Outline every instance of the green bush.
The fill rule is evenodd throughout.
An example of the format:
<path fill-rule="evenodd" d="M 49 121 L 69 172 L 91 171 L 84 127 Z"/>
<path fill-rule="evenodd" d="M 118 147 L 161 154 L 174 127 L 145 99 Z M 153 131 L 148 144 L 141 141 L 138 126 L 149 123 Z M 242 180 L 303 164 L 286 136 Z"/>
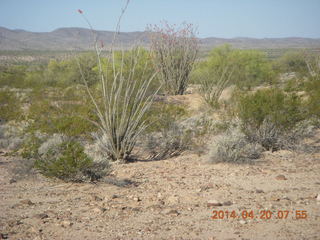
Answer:
<path fill-rule="evenodd" d="M 300 50 L 292 50 L 287 52 L 278 59 L 275 62 L 275 67 L 278 71 L 283 73 L 294 72 L 300 77 L 306 74 L 308 70 L 304 52 Z"/>
<path fill-rule="evenodd" d="M 149 127 L 146 129 L 147 133 L 154 132 L 159 132 L 164 131 L 170 128 L 172 123 L 177 121 L 180 120 L 188 115 L 188 111 L 184 107 L 180 105 L 161 102 L 157 102 L 152 105 L 150 110 L 146 115 L 144 119 L 148 123 Z"/>
<path fill-rule="evenodd" d="M 62 87 L 69 86 L 75 84 L 84 84 L 83 76 L 88 84 L 90 86 L 94 85 L 99 80 L 97 72 L 94 70 L 97 65 L 97 59 L 95 55 L 90 53 L 86 53 L 76 56 L 70 59 L 58 61 L 56 60 L 51 60 L 48 65 L 44 72 L 44 80 L 48 86 L 58 86 Z"/>
<path fill-rule="evenodd" d="M 27 67 L 25 66 L 0 66 L 0 87 L 4 87 L 5 86 L 10 87 L 21 88 L 25 86 L 24 82 L 26 74 L 26 71 Z"/>
<path fill-rule="evenodd" d="M 30 122 L 27 132 L 32 132 L 39 131 L 43 133 L 50 134 L 59 133 L 68 136 L 89 136 L 92 131 L 93 133 L 96 129 L 95 125 L 91 122 L 97 120 L 95 115 L 92 111 L 93 107 L 91 102 L 87 99 L 81 96 L 81 90 L 73 88 L 66 91 L 62 91 L 59 89 L 54 89 L 50 92 L 46 92 L 42 88 L 38 93 L 34 93 L 31 99 L 31 104 L 27 116 Z M 60 101 L 56 101 L 56 96 L 57 92 L 60 92 Z M 78 96 L 73 92 L 79 92 Z"/>
<path fill-rule="evenodd" d="M 50 149 L 45 155 L 35 161 L 35 168 L 39 170 L 43 175 L 50 177 L 56 177 L 65 180 L 78 181 L 82 179 L 85 172 L 88 168 L 92 167 L 93 161 L 84 153 L 84 149 L 78 142 L 72 141 L 68 141 L 61 144 L 55 147 Z"/>
<path fill-rule="evenodd" d="M 290 129 L 295 126 L 295 124 L 305 118 L 304 106 L 301 100 L 301 98 L 294 94 L 287 95 L 282 91 L 278 89 L 270 88 L 272 89 L 259 90 L 252 94 L 247 94 L 240 96 L 238 101 L 237 111 L 238 115 L 244 124 L 252 126 L 258 128 L 262 124 L 265 119 L 267 119 L 273 123 L 278 127 L 282 129 Z"/>
<path fill-rule="evenodd" d="M 224 75 L 222 73 L 227 67 L 228 73 L 233 70 L 233 73 L 225 86 L 233 84 L 237 85 L 240 89 L 248 89 L 263 84 L 268 84 L 273 83 L 275 74 L 272 68 L 272 63 L 267 58 L 266 54 L 263 52 L 255 50 L 246 50 L 232 49 L 229 45 L 225 45 L 213 49 L 206 60 L 199 63 L 192 74 L 194 82 L 202 83 L 201 79 L 206 78 L 212 81 L 213 86 L 218 85 L 221 80 L 220 77 Z"/>
<path fill-rule="evenodd" d="M 20 120 L 23 115 L 21 108 L 21 103 L 15 93 L 7 90 L 0 90 L 0 121 Z"/>
<path fill-rule="evenodd" d="M 302 99 L 293 93 L 289 94 L 286 94 L 282 91 L 278 89 L 267 89 L 263 90 L 259 90 L 252 94 L 246 94 L 239 97 L 236 111 L 242 123 L 242 130 L 251 141 L 260 143 L 266 150 L 276 150 L 282 148 L 288 148 L 288 146 L 293 145 L 297 142 L 298 138 L 303 137 L 303 134 L 298 133 L 295 129 L 297 125 L 308 118 L 308 114 L 305 110 L 305 104 Z"/>
<path fill-rule="evenodd" d="M 306 84 L 306 91 L 308 98 L 306 106 L 306 108 L 310 117 L 313 118 L 317 119 L 320 124 L 320 82 L 320 81 L 316 80 L 312 80 Z"/>
<path fill-rule="evenodd" d="M 21 156 L 26 159 L 34 159 L 39 157 L 38 150 L 42 143 L 42 140 L 34 134 L 30 134 L 25 140 L 22 146 L 21 150 Z"/>

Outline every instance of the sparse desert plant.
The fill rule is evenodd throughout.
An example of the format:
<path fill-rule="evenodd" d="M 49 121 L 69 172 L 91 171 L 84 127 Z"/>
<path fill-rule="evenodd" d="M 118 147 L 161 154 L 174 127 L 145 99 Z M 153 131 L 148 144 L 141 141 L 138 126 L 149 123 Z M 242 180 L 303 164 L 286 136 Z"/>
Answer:
<path fill-rule="evenodd" d="M 48 134 L 64 134 L 68 136 L 77 137 L 82 136 L 89 137 L 90 133 L 96 131 L 96 126 L 89 120 L 97 120 L 93 110 L 94 106 L 89 99 L 80 94 L 86 91 L 81 91 L 73 86 L 63 91 L 59 89 L 54 89 L 49 92 L 51 93 L 37 93 L 33 91 L 32 93 L 30 106 L 26 115 L 29 123 L 26 133 L 31 133 L 37 131 Z M 59 91 L 60 97 L 50 96 L 51 95 L 56 95 Z M 80 93 L 75 95 L 74 92 Z"/>
<path fill-rule="evenodd" d="M 231 61 L 227 61 L 223 63 L 222 63 L 209 71 L 205 73 L 203 72 L 201 76 L 200 83 L 200 92 L 205 101 L 209 104 L 208 105 L 214 108 L 218 106 L 218 101 L 224 89 L 229 85 L 231 80 L 234 73 L 235 68 L 234 63 L 233 65 Z"/>
<path fill-rule="evenodd" d="M 16 120 L 17 121 L 22 119 L 23 113 L 21 109 L 21 103 L 19 99 L 14 92 L 9 91 L 8 89 L 3 89 L 5 90 L 0 89 L 0 123 L 12 120 Z"/>
<path fill-rule="evenodd" d="M 320 56 L 318 55 L 310 55 L 310 54 L 306 56 L 305 59 L 308 71 L 308 77 L 312 79 L 314 81 L 320 81 Z"/>
<path fill-rule="evenodd" d="M 286 94 L 280 89 L 271 88 L 269 89 L 259 90 L 252 94 L 252 93 L 241 95 L 239 97 L 237 105 L 237 114 L 244 124 L 248 126 L 253 127 L 257 129 L 262 125 L 264 121 L 268 119 L 268 121 L 275 125 L 280 130 L 288 130 L 295 126 L 299 122 L 305 119 L 306 115 L 304 110 L 304 106 L 301 98 L 294 93 L 290 94 Z"/>
<path fill-rule="evenodd" d="M 97 67 L 97 61 L 96 57 L 94 53 L 84 53 L 70 59 L 63 60 L 57 61 L 59 60 L 50 60 L 46 68 L 43 72 L 44 81 L 47 85 L 54 86 L 59 86 L 61 87 L 70 86 L 74 84 L 80 84 L 82 83 L 81 79 L 81 75 L 79 71 L 78 64 L 79 64 L 82 70 L 82 74 L 84 75 L 87 80 L 89 86 L 94 85 L 97 81 L 97 72 L 93 70 Z"/>
<path fill-rule="evenodd" d="M 245 134 L 243 134 L 240 128 L 236 127 L 237 128 L 231 128 L 227 131 L 222 134 L 215 137 L 209 146 L 208 161 L 213 163 L 222 162 L 238 163 L 249 162 L 260 157 L 263 151 L 263 147 L 258 143 L 251 143 L 247 138 Z"/>
<path fill-rule="evenodd" d="M 297 77 L 299 78 L 304 75 L 308 72 L 308 68 L 305 57 L 305 53 L 303 51 L 299 50 L 290 50 L 285 53 L 279 58 L 275 61 L 275 69 L 276 67 L 278 72 L 289 73 L 294 72 Z"/>
<path fill-rule="evenodd" d="M 23 134 L 24 127 L 24 123 L 22 122 L 12 122 L 4 124 L 0 124 L 0 148 L 5 149 L 12 151 L 14 151 L 19 150 L 19 149 L 23 144 L 25 136 Z"/>
<path fill-rule="evenodd" d="M 194 82 L 200 83 L 202 86 L 202 93 L 208 103 L 216 102 L 224 88 L 234 84 L 240 89 L 249 89 L 262 84 L 271 84 L 275 79 L 271 63 L 267 58 L 266 54 L 260 51 L 254 50 L 246 50 L 234 49 L 229 45 L 223 45 L 212 50 L 209 55 L 208 58 L 198 63 L 192 74 Z"/>
<path fill-rule="evenodd" d="M 262 145 L 267 150 L 275 151 L 281 149 L 293 149 L 298 145 L 300 140 L 307 136 L 309 133 L 308 129 L 314 125 L 311 120 L 314 116 L 310 115 L 310 111 L 305 102 L 293 93 L 287 94 L 278 89 L 267 89 L 263 90 L 260 90 L 253 94 L 248 94 L 240 98 L 237 111 L 242 123 L 242 132 L 246 135 L 250 142 L 256 142 Z"/>
<path fill-rule="evenodd" d="M 149 153 L 149 159 L 155 160 L 164 159 L 180 155 L 184 151 L 190 149 L 191 141 L 191 132 L 184 128 L 180 125 L 174 122 L 170 124 L 169 128 L 164 129 L 160 132 L 156 132 L 150 133 L 146 136 L 146 148 Z"/>
<path fill-rule="evenodd" d="M 148 30 L 151 32 L 151 48 L 153 55 L 152 59 L 155 67 L 159 73 L 161 82 L 166 93 L 172 95 L 183 95 L 188 85 L 189 77 L 198 53 L 198 41 L 195 36 L 195 28 L 190 24 L 184 23 L 179 29 L 175 29 L 175 25 L 171 26 L 167 23 L 163 23 L 163 26 L 150 26 Z"/>
<path fill-rule="evenodd" d="M 156 92 L 147 94 L 150 85 L 156 74 L 155 72 L 150 76 L 140 76 L 140 80 L 136 78 L 135 71 L 141 55 L 141 49 L 137 48 L 129 53 L 131 61 L 127 62 L 121 61 L 119 66 L 116 67 L 117 62 L 115 57 L 116 53 L 112 44 L 107 66 L 112 69 L 112 75 L 103 73 L 109 73 L 109 70 L 104 70 L 101 60 L 101 53 L 103 46 L 99 45 L 95 35 L 94 46 L 98 61 L 98 74 L 100 81 L 99 85 L 101 96 L 95 97 L 89 87 L 80 65 L 79 68 L 82 78 L 92 102 L 93 102 L 98 120 L 94 121 L 100 132 L 100 138 L 104 145 L 105 150 L 111 160 L 125 162 L 129 159 L 131 153 L 136 143 L 137 138 L 146 127 L 146 123 L 143 119 L 143 117 L 150 107 Z M 128 1 L 120 16 L 116 30 L 116 33 L 119 31 L 121 17 L 124 13 L 129 1 Z M 79 12 L 85 19 L 94 33 L 93 29 L 81 10 Z M 128 75 L 123 74 L 125 68 L 130 70 Z M 125 54 L 122 50 L 120 59 L 124 59 Z M 113 43 L 117 38 L 115 33 Z"/>
<path fill-rule="evenodd" d="M 148 128 L 146 129 L 146 133 L 157 132 L 165 131 L 170 128 L 173 122 L 176 122 L 185 118 L 188 116 L 188 112 L 185 107 L 181 105 L 164 102 L 154 102 L 151 107 L 149 112 L 145 115 L 145 118 L 144 118 L 148 125 Z"/>
<path fill-rule="evenodd" d="M 93 169 L 93 160 L 84 153 L 84 149 L 78 142 L 72 141 L 63 141 L 62 143 L 55 145 L 55 144 L 48 148 L 46 153 L 40 154 L 40 158 L 36 159 L 35 164 L 35 168 L 39 170 L 43 175 L 50 177 L 56 177 L 68 181 L 84 181 L 89 177 L 91 178 L 92 173 L 88 176 L 89 169 Z"/>

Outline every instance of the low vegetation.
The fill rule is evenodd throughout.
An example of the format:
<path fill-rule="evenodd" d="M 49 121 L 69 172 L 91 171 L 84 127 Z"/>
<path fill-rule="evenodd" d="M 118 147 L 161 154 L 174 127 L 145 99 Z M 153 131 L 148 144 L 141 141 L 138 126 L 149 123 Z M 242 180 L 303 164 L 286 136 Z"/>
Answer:
<path fill-rule="evenodd" d="M 2 65 L 0 73 L 0 147 L 12 150 L 26 159 L 32 160 L 34 168 L 46 176 L 59 178 L 68 181 L 95 181 L 106 176 L 112 167 L 112 162 L 125 162 L 135 159 L 161 160 L 176 156 L 186 151 L 191 151 L 204 156 L 211 162 L 249 163 L 259 158 L 264 151 L 276 151 L 280 149 L 298 150 L 303 138 L 309 135 L 320 126 L 320 79 L 319 56 L 301 51 L 290 51 L 275 59 L 268 58 L 266 53 L 255 50 L 238 50 L 226 45 L 213 49 L 206 58 L 196 60 L 198 49 L 193 27 L 185 24 L 180 30 L 173 30 L 168 24 L 163 29 L 156 27 L 152 29 L 153 42 L 150 51 L 139 47 L 126 51 L 103 52 L 101 46 L 96 45 L 96 53 L 83 53 L 73 58 L 54 60 L 36 65 Z M 206 104 L 197 110 L 189 109 L 187 101 L 180 103 L 173 100 L 176 96 L 167 96 L 185 94 L 190 81 L 199 87 L 192 93 L 200 94 Z M 221 109 L 221 95 L 226 89 L 232 87 L 232 94 Z M 188 98 L 194 95 L 180 96 Z"/>

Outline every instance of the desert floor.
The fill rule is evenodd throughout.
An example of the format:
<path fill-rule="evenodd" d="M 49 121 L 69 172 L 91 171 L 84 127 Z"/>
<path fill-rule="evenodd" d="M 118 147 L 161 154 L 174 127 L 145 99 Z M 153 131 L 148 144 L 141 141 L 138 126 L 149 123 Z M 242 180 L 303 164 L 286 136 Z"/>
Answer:
<path fill-rule="evenodd" d="M 123 165 L 115 165 L 111 176 L 105 181 L 94 184 L 84 183 L 65 183 L 61 181 L 46 178 L 36 173 L 26 176 L 20 176 L 19 173 L 23 160 L 2 152 L 0 158 L 0 239 L 152 239 L 320 239 L 320 133 L 308 140 L 315 150 L 308 153 L 299 153 L 287 151 L 265 152 L 263 157 L 253 164 L 234 165 L 225 163 L 213 164 L 206 163 L 205 158 L 189 153 L 185 153 L 178 157 L 160 161 L 140 161 Z M 220 214 L 221 219 L 211 219 L 216 213 Z M 271 219 L 266 219 L 269 209 L 272 213 Z M 253 215 L 245 216 L 253 210 Z M 280 219 L 283 214 L 288 216 Z"/>

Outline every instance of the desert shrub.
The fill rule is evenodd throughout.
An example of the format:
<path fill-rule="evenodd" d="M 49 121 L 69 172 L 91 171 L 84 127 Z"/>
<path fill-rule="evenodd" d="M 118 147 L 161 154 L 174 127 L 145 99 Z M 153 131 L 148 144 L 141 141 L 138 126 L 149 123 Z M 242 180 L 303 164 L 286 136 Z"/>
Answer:
<path fill-rule="evenodd" d="M 57 61 L 58 60 L 50 60 L 43 74 L 44 76 L 44 80 L 48 86 L 58 86 L 62 87 L 69 86 L 75 84 L 83 84 L 82 75 L 86 78 L 87 84 L 90 86 L 94 85 L 97 81 L 97 71 L 95 71 L 97 64 L 97 59 L 94 53 L 84 53 L 70 59 Z M 81 73 L 79 69 L 79 68 L 81 68 Z"/>
<path fill-rule="evenodd" d="M 234 84 L 241 89 L 249 89 L 262 84 L 268 84 L 273 83 L 275 75 L 272 67 L 272 63 L 268 60 L 266 54 L 263 52 L 255 50 L 246 50 L 232 49 L 229 45 L 226 45 L 212 49 L 207 59 L 198 64 L 192 75 L 194 82 L 202 83 L 204 92 L 208 94 L 208 91 L 220 93 L 226 87 Z M 215 94 L 215 99 L 219 98 L 219 94 Z"/>
<path fill-rule="evenodd" d="M 189 113 L 188 112 L 184 106 L 180 105 L 163 102 L 155 102 L 151 107 L 149 112 L 145 115 L 145 120 L 148 125 L 147 130 L 146 128 L 146 133 L 156 132 L 160 132 L 166 130 L 170 128 L 172 123 L 180 120 L 187 117 Z"/>
<path fill-rule="evenodd" d="M 300 91 L 301 91 L 306 88 L 306 83 L 305 79 L 294 76 L 295 77 L 289 78 L 291 79 L 286 79 L 282 77 L 284 84 L 283 90 L 286 92 L 290 93 L 294 93 Z"/>
<path fill-rule="evenodd" d="M 190 137 L 189 131 L 180 124 L 183 119 L 187 118 L 189 114 L 183 105 L 166 102 L 159 101 L 154 103 L 151 107 L 149 112 L 145 115 L 145 120 L 148 125 L 148 127 L 144 133 L 139 137 L 137 145 L 148 155 L 147 158 L 154 160 L 166 159 L 175 156 L 177 156 L 189 148 L 190 144 Z M 144 153 L 142 157 L 146 157 Z"/>
<path fill-rule="evenodd" d="M 70 140 L 72 141 L 63 141 L 62 143 L 49 147 L 45 153 L 40 154 L 40 158 L 35 160 L 35 168 L 39 170 L 43 175 L 50 177 L 56 177 L 68 181 L 81 181 L 85 180 L 89 177 L 91 181 L 93 175 L 95 179 L 99 176 L 94 174 L 94 167 L 93 160 L 84 153 L 84 149 L 78 142 Z"/>
<path fill-rule="evenodd" d="M 41 145 L 44 141 L 43 138 L 38 135 L 34 133 L 33 134 L 29 134 L 24 141 L 22 146 L 21 149 L 21 156 L 26 159 L 34 159 L 39 157 L 38 149 L 39 149 Z"/>
<path fill-rule="evenodd" d="M 195 116 L 190 116 L 182 111 L 182 115 L 174 115 L 162 118 L 161 117 L 161 112 L 158 112 L 159 119 L 162 123 L 155 124 L 158 128 L 148 131 L 140 140 L 140 144 L 145 151 L 148 152 L 150 158 L 159 160 L 177 156 L 186 151 L 190 151 L 201 155 L 207 150 L 206 146 L 209 137 L 216 134 L 226 131 L 229 125 L 229 122 L 216 120 L 206 114 L 202 114 Z"/>
<path fill-rule="evenodd" d="M 303 51 L 299 50 L 292 50 L 287 52 L 278 59 L 275 62 L 275 66 L 279 72 L 288 73 L 293 72 L 297 74 L 297 78 L 303 76 L 307 73 L 308 69 L 307 64 L 305 60 L 305 54 Z"/>
<path fill-rule="evenodd" d="M 180 125 L 173 121 L 168 127 L 159 132 L 149 133 L 144 140 L 145 142 L 145 149 L 149 154 L 149 159 L 156 160 L 165 159 L 179 155 L 186 150 L 190 149 L 191 141 L 191 131 L 189 131 Z"/>
<path fill-rule="evenodd" d="M 15 151 L 19 149 L 23 143 L 24 139 L 23 132 L 23 124 L 22 124 L 15 122 L 11 122 L 4 124 L 0 124 L 0 149 L 6 149 L 11 151 Z"/>
<path fill-rule="evenodd" d="M 240 98 L 237 107 L 237 112 L 242 122 L 253 127 L 258 128 L 266 119 L 281 129 L 289 129 L 295 126 L 295 124 L 305 118 L 305 114 L 303 110 L 303 104 L 299 96 L 292 94 L 287 95 L 279 89 L 270 88 L 270 89 L 259 90 L 252 94 L 245 94 L 239 97 Z"/>
<path fill-rule="evenodd" d="M 8 87 L 21 88 L 25 86 L 24 83 L 26 72 L 27 67 L 25 66 L 18 66 L 12 65 L 10 66 L 0 66 L 0 87 L 4 87 L 6 86 Z"/>
<path fill-rule="evenodd" d="M 259 90 L 252 94 L 247 94 L 241 97 L 240 98 L 237 108 L 238 115 L 242 122 L 242 130 L 251 142 L 256 142 L 261 144 L 266 150 L 276 150 L 284 148 L 293 148 L 295 144 L 303 135 L 295 132 L 296 126 L 308 118 L 308 114 L 305 110 L 305 104 L 296 94 L 286 94 L 278 89 L 266 89 L 264 90 Z"/>
<path fill-rule="evenodd" d="M 27 130 L 28 134 L 35 131 L 41 131 L 42 133 L 51 134 L 57 133 L 64 134 L 68 136 L 86 136 L 90 137 L 90 132 L 96 131 L 96 127 L 91 121 L 96 120 L 96 116 L 92 110 L 94 107 L 88 98 L 72 93 L 76 91 L 80 93 L 79 89 L 71 88 L 66 91 L 60 90 L 60 97 L 59 101 L 55 99 L 59 97 L 50 97 L 51 93 L 47 93 L 43 90 L 35 94 L 32 98 L 31 104 L 28 111 L 27 118 L 29 120 L 30 124 Z M 54 96 L 60 89 L 52 90 Z"/>
<path fill-rule="evenodd" d="M 318 79 L 314 76 L 306 83 L 306 85 L 305 89 L 307 97 L 308 97 L 306 105 L 306 111 L 307 111 L 310 118 L 314 119 L 318 122 L 318 126 L 320 122 L 320 96 L 320 79 Z M 318 77 L 320 78 L 320 72 L 318 72 L 319 76 Z M 319 71 L 320 71 L 320 65 L 319 67 Z"/>
<path fill-rule="evenodd" d="M 223 162 L 238 163 L 249 162 L 260 157 L 263 151 L 263 147 L 258 143 L 253 143 L 248 140 L 246 136 L 239 127 L 234 127 L 236 128 L 231 128 L 226 131 L 222 134 L 215 137 L 212 141 L 209 146 L 208 160 L 212 163 Z"/>
<path fill-rule="evenodd" d="M 0 90 L 0 123 L 3 122 L 13 120 L 19 121 L 23 117 L 23 113 L 21 109 L 21 103 L 19 99 L 14 92 L 12 92 L 6 89 L 2 90 Z"/>
<path fill-rule="evenodd" d="M 208 113 L 205 113 L 188 118 L 178 123 L 185 129 L 188 134 L 189 139 L 188 146 L 188 150 L 197 154 L 200 156 L 206 153 L 208 149 L 207 144 L 208 146 L 208 139 L 215 135 L 221 134 L 227 130 L 230 126 L 230 122 L 225 119 L 224 120 L 220 120 L 213 118 L 212 114 Z"/>
<path fill-rule="evenodd" d="M 224 48 L 219 48 L 214 50 L 211 54 L 208 61 L 201 64 L 201 70 L 198 70 L 198 75 L 200 86 L 200 92 L 205 100 L 211 107 L 216 108 L 218 105 L 218 101 L 224 89 L 229 86 L 236 68 L 236 64 L 233 61 L 233 57 L 231 53 L 232 50 L 227 46 Z"/>
<path fill-rule="evenodd" d="M 198 53 L 198 42 L 195 36 L 195 30 L 191 24 L 183 24 L 180 29 L 176 29 L 168 24 L 166 23 L 161 26 L 154 25 L 149 28 L 151 35 L 151 48 L 153 55 L 152 59 L 155 67 L 159 73 L 160 80 L 166 93 L 173 95 L 183 95 L 188 85 L 189 77 Z"/>

